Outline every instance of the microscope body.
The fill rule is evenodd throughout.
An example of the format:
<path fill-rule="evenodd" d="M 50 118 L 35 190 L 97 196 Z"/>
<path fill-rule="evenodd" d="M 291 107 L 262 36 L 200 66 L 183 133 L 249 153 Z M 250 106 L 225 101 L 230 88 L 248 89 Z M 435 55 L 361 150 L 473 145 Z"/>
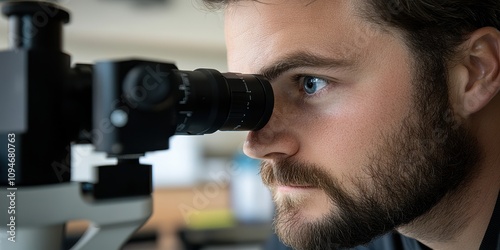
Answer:
<path fill-rule="evenodd" d="M 4 3 L 2 11 L 10 20 L 10 49 L 0 52 L 0 201 L 0 249 L 21 250 L 39 249 L 44 250 L 62 249 L 66 222 L 73 220 L 89 220 L 91 224 L 79 241 L 70 248 L 76 250 L 119 249 L 136 230 L 145 223 L 152 213 L 152 166 L 139 164 L 139 158 L 147 152 L 169 149 L 169 137 L 175 135 L 202 135 L 220 130 L 233 131 L 258 130 L 269 121 L 274 105 L 273 93 L 270 83 L 261 76 L 219 72 L 211 69 L 200 69 L 193 71 L 180 71 L 173 63 L 142 60 L 102 61 L 95 64 L 71 64 L 71 57 L 62 50 L 62 37 L 63 25 L 69 22 L 70 14 L 57 5 L 42 1 L 14 1 Z M 76 144 L 92 144 L 96 150 L 118 160 L 116 165 L 97 166 L 93 169 L 96 180 L 84 183 L 71 181 L 71 147 Z"/>

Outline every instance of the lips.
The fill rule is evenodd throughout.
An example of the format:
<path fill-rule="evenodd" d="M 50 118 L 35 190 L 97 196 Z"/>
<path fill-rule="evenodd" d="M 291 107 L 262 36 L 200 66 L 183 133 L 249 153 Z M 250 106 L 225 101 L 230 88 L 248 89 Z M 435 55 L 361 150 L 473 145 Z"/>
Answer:
<path fill-rule="evenodd" d="M 287 186 L 301 188 L 301 187 L 305 188 L 310 187 L 314 187 L 315 185 L 309 183 L 301 182 L 283 181 L 282 180 L 280 181 L 276 179 L 276 180 L 273 184 L 273 185 L 278 186 Z"/>
<path fill-rule="evenodd" d="M 294 188 L 314 188 L 314 186 L 313 185 L 303 184 L 280 184 L 277 186 L 286 186 Z"/>
<path fill-rule="evenodd" d="M 277 183 L 275 186 L 279 189 L 296 190 L 302 190 L 318 188 L 316 186 L 308 184 L 300 184 L 282 183 Z"/>

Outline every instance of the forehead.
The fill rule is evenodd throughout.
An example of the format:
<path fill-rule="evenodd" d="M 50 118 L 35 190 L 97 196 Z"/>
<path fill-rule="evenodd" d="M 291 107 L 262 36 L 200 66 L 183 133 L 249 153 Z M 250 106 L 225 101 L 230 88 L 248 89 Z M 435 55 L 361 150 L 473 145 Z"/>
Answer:
<path fill-rule="evenodd" d="M 350 59 L 360 56 L 372 37 L 379 33 L 374 24 L 370 26 L 359 17 L 358 0 L 269 0 L 259 1 L 243 0 L 230 4 L 226 10 L 226 39 L 228 51 L 228 58 L 230 69 L 240 71 L 249 71 L 256 72 L 260 66 L 278 57 L 282 57 L 298 51 L 305 51 L 312 54 L 323 55 L 328 55 L 342 59 Z M 243 70 L 243 62 L 246 64 Z"/>

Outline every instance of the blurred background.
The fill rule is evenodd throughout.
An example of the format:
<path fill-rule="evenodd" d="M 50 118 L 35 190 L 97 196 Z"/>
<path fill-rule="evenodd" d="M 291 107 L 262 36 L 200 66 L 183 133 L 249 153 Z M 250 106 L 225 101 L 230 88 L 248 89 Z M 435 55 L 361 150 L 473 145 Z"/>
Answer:
<path fill-rule="evenodd" d="M 170 139 L 171 150 L 150 153 L 140 161 L 153 164 L 154 200 L 154 213 L 146 225 L 130 240 L 125 249 L 164 249 L 168 250 L 197 249 L 261 249 L 260 245 L 270 232 L 270 223 L 273 209 L 268 190 L 262 185 L 258 174 L 259 162 L 248 158 L 240 153 L 246 132 L 218 132 L 211 135 L 197 136 L 175 136 Z M 70 11 L 71 19 L 64 29 L 64 51 L 72 57 L 72 63 L 94 63 L 100 60 L 136 58 L 172 62 L 181 70 L 191 70 L 202 68 L 212 68 L 223 72 L 227 71 L 224 37 L 223 11 L 209 10 L 201 0 L 61 0 L 53 1 Z M 91 169 L 97 164 L 113 161 L 100 154 L 93 152 L 92 146 L 79 146 L 72 149 L 73 181 L 86 181 L 91 180 Z M 88 221 L 76 221 L 68 224 L 68 247 L 74 242 L 85 229 Z M 4 17 L 0 19 L 0 50 L 8 49 L 8 22 Z"/>

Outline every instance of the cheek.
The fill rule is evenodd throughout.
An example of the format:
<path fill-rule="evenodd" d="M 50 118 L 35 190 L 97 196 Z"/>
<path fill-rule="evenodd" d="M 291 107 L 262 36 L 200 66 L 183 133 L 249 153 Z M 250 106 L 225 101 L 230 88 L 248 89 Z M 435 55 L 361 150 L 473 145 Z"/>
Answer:
<path fill-rule="evenodd" d="M 366 77 L 366 82 L 360 81 L 347 87 L 336 96 L 332 96 L 329 104 L 324 104 L 315 108 L 303 108 L 296 124 L 302 131 L 300 138 L 302 155 L 311 161 L 315 163 L 328 168 L 332 175 L 339 177 L 344 176 L 357 176 L 362 175 L 363 168 L 371 163 L 371 156 L 383 154 L 383 152 L 379 152 L 380 145 L 386 143 L 384 139 L 398 131 L 404 118 L 411 112 L 411 81 L 405 67 L 400 67 L 401 71 L 396 72 L 379 68 L 372 77 Z"/>
<path fill-rule="evenodd" d="M 377 134 L 375 125 L 368 125 L 366 120 L 360 120 L 347 115 L 343 116 L 324 114 L 316 114 L 314 118 L 308 123 L 307 132 L 303 134 L 301 146 L 302 153 L 311 161 L 324 167 L 330 172 L 337 177 L 341 177 L 341 175 L 345 175 L 349 176 L 355 173 L 362 166 L 366 164 L 367 152 L 373 151 L 373 147 Z"/>

